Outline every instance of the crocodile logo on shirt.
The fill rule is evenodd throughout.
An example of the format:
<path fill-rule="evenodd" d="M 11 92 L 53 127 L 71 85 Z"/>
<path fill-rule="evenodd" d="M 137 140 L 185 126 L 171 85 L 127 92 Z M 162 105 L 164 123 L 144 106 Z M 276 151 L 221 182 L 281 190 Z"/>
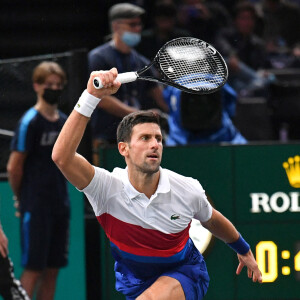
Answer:
<path fill-rule="evenodd" d="M 173 214 L 170 218 L 171 220 L 175 220 L 180 219 L 180 216 L 175 214 Z"/>

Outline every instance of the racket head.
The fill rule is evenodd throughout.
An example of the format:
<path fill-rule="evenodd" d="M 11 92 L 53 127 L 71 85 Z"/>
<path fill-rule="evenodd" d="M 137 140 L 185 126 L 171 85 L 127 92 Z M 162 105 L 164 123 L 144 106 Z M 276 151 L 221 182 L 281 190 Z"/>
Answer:
<path fill-rule="evenodd" d="M 156 67 L 158 68 L 162 76 L 162 82 L 180 89 L 188 93 L 203 94 L 207 94 L 212 93 L 220 89 L 226 82 L 228 78 L 228 69 L 225 61 L 219 52 L 210 44 L 202 40 L 190 37 L 180 37 L 172 40 L 166 43 L 158 52 L 154 59 Z"/>

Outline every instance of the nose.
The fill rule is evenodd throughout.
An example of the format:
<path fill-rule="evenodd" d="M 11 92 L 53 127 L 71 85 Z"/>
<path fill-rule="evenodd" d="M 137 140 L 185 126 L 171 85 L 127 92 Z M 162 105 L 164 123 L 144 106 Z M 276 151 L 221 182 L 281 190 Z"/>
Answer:
<path fill-rule="evenodd" d="M 158 146 L 159 144 L 156 138 L 154 136 L 151 140 L 151 148 L 158 149 Z"/>
<path fill-rule="evenodd" d="M 133 28 L 134 32 L 139 33 L 142 31 L 142 25 L 140 24 L 138 25 L 137 25 Z"/>
<path fill-rule="evenodd" d="M 54 84 L 50 87 L 54 90 L 58 90 L 62 89 L 62 88 L 61 84 Z"/>

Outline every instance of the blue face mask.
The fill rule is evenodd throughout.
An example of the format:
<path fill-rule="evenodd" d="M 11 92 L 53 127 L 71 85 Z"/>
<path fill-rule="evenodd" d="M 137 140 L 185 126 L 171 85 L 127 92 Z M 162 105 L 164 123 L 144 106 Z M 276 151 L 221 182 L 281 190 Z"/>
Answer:
<path fill-rule="evenodd" d="M 121 39 L 127 46 L 132 47 L 136 46 L 139 43 L 141 39 L 141 34 L 137 33 L 127 32 L 128 31 L 124 32 Z"/>

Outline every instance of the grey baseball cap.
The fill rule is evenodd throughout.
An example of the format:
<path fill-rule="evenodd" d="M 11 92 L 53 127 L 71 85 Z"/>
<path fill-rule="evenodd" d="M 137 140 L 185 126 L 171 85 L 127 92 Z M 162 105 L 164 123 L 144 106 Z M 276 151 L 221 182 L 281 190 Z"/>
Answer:
<path fill-rule="evenodd" d="M 110 22 L 111 22 L 118 19 L 128 19 L 138 17 L 145 13 L 145 10 L 142 8 L 138 6 L 134 5 L 130 3 L 121 3 L 119 4 L 113 5 L 109 10 L 108 14 Z"/>

